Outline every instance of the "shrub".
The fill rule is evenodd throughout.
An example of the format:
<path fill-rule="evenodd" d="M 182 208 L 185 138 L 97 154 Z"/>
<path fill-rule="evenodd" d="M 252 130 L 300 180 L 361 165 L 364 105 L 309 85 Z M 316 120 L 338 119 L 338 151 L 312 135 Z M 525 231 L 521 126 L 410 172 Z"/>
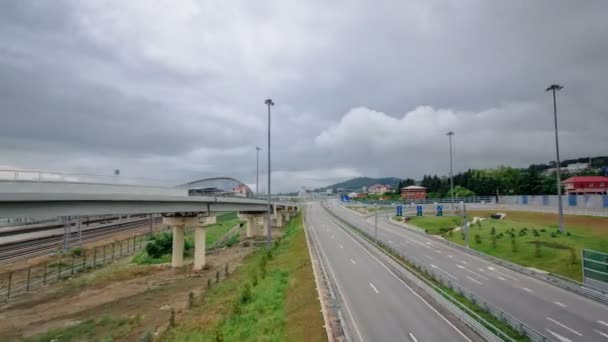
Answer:
<path fill-rule="evenodd" d="M 78 257 L 82 256 L 83 252 L 83 249 L 80 247 L 75 247 L 77 248 L 73 248 L 70 253 L 71 253 L 72 257 Z"/>
<path fill-rule="evenodd" d="M 480 235 L 479 234 L 475 234 L 475 241 L 477 244 L 481 244 L 482 240 Z"/>
<path fill-rule="evenodd" d="M 544 228 L 540 229 L 540 232 L 546 232 L 546 230 L 547 229 Z"/>
<path fill-rule="evenodd" d="M 518 251 L 516 240 L 515 238 L 512 238 L 511 243 L 512 247 L 512 251 L 513 253 L 517 253 Z"/>
<path fill-rule="evenodd" d="M 535 237 L 539 237 L 540 236 L 539 232 L 535 229 L 533 229 L 532 232 Z"/>
<path fill-rule="evenodd" d="M 552 238 L 556 238 L 556 233 L 554 232 L 552 232 L 551 235 Z"/>
<path fill-rule="evenodd" d="M 567 236 L 571 236 L 571 233 L 569 232 L 566 233 Z"/>
<path fill-rule="evenodd" d="M 490 233 L 491 235 L 495 235 L 496 234 L 496 230 L 494 226 L 491 227 L 491 231 Z"/>
<path fill-rule="evenodd" d="M 497 237 L 496 235 L 492 235 L 492 248 L 494 248 L 494 250 L 497 246 Z"/>
<path fill-rule="evenodd" d="M 150 257 L 155 258 L 159 258 L 166 254 L 171 253 L 172 249 L 172 233 L 165 232 L 152 236 L 151 240 L 146 246 L 146 252 Z"/>

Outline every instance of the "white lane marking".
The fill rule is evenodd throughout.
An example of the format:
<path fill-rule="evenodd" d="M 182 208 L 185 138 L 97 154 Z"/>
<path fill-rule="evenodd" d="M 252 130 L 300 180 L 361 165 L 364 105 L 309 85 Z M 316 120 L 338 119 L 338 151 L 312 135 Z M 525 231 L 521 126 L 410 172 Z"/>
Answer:
<path fill-rule="evenodd" d="M 448 255 L 448 258 L 453 258 L 453 255 Z"/>
<path fill-rule="evenodd" d="M 608 327 L 608 323 L 601 320 L 598 320 L 597 322 L 603 325 Z"/>
<path fill-rule="evenodd" d="M 608 334 L 605 333 L 596 329 L 593 330 L 602 336 L 608 339 Z"/>
<path fill-rule="evenodd" d="M 561 335 L 556 333 L 549 329 L 545 328 L 546 331 L 550 333 L 555 337 L 558 339 L 562 342 L 571 342 L 573 341 Z"/>
<path fill-rule="evenodd" d="M 549 317 L 546 317 L 546 319 L 562 327 L 579 336 L 583 336 L 581 333 L 559 322 Z"/>
<path fill-rule="evenodd" d="M 431 260 L 432 260 L 434 259 L 430 256 L 425 254 L 426 255 L 422 255 L 425 257 Z"/>
<path fill-rule="evenodd" d="M 356 262 L 352 259 L 350 259 L 351 263 L 356 265 Z"/>
<path fill-rule="evenodd" d="M 506 279 L 500 276 L 498 276 L 498 279 L 505 281 L 506 281 Z"/>
<path fill-rule="evenodd" d="M 413 294 L 418 298 L 434 312 L 445 322 L 456 331 L 467 341 L 472 342 L 470 338 L 469 338 L 451 322 L 431 305 L 421 296 L 416 292 L 401 279 L 375 256 L 364 247 L 356 240 L 352 236 L 346 235 L 382 267 Z M 357 332 L 361 340 L 362 340 L 360 333 L 357 328 Z"/>
<path fill-rule="evenodd" d="M 517 281 L 518 279 L 514 277 L 509 275 L 496 270 L 494 267 L 488 266 L 487 268 L 491 271 L 492 271 L 503 276 L 511 279 Z"/>
<path fill-rule="evenodd" d="M 340 243 L 339 246 L 342 250 L 343 248 L 343 247 Z"/>
<path fill-rule="evenodd" d="M 466 261 L 462 260 L 460 262 L 466 265 L 468 263 Z"/>
<path fill-rule="evenodd" d="M 484 272 L 486 271 L 482 268 L 478 268 L 478 269 L 480 272 Z"/>
<path fill-rule="evenodd" d="M 527 288 L 524 287 L 523 290 L 527 291 L 525 292 L 533 293 L 533 291 L 531 289 Z"/>
<path fill-rule="evenodd" d="M 470 270 L 463 266 L 457 264 L 456 266 L 459 268 L 466 270 L 466 271 L 471 273 L 474 274 L 482 279 L 486 280 L 487 281 L 490 279 L 474 271 Z"/>
<path fill-rule="evenodd" d="M 561 307 L 566 307 L 566 305 L 560 302 L 554 302 L 555 304 Z"/>
<path fill-rule="evenodd" d="M 369 283 L 369 284 L 376 293 L 379 294 L 379 292 L 375 286 L 371 283 Z"/>
<path fill-rule="evenodd" d="M 435 249 L 435 253 L 436 252 L 441 254 L 442 252 L 442 251 Z"/>
<path fill-rule="evenodd" d="M 435 268 L 440 271 L 444 273 L 455 280 L 457 280 L 457 278 L 448 272 L 440 268 L 433 264 L 430 265 L 432 266 L 430 267 Z"/>
<path fill-rule="evenodd" d="M 412 341 L 414 342 L 418 342 L 418 341 L 412 333 L 410 331 L 409 335 Z"/>
<path fill-rule="evenodd" d="M 482 285 L 484 284 L 480 282 L 469 276 L 466 276 L 468 279 L 478 284 L 478 285 Z"/>
<path fill-rule="evenodd" d="M 391 240 L 387 241 L 391 244 L 394 242 Z"/>

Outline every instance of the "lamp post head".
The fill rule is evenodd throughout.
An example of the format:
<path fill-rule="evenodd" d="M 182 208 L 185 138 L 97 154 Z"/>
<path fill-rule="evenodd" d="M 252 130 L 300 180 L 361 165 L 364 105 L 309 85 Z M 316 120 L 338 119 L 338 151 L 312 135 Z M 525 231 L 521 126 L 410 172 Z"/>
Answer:
<path fill-rule="evenodd" d="M 450 132 L 446 133 L 446 135 L 451 136 L 455 135 L 454 134 L 454 132 L 452 131 L 448 131 Z"/>
<path fill-rule="evenodd" d="M 274 101 L 273 103 L 272 99 L 266 99 L 264 103 L 269 106 L 274 106 Z"/>
<path fill-rule="evenodd" d="M 563 87 L 563 86 L 557 84 L 553 84 L 549 86 L 545 91 L 549 91 L 553 90 L 558 91 L 564 88 Z"/>
<path fill-rule="evenodd" d="M 256 150 L 259 151 L 261 150 L 261 148 L 256 146 Z"/>

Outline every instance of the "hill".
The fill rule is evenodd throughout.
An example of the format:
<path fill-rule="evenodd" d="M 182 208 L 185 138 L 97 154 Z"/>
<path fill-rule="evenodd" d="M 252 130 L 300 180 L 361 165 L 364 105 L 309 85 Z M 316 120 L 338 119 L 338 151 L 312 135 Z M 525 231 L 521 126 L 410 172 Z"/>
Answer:
<path fill-rule="evenodd" d="M 400 178 L 392 177 L 377 178 L 363 177 L 358 177 L 349 180 L 334 184 L 314 190 L 317 191 L 324 191 L 330 188 L 335 191 L 339 188 L 355 191 L 361 191 L 362 187 L 369 187 L 375 184 L 380 184 L 389 185 L 394 188 L 396 188 L 401 180 Z"/>

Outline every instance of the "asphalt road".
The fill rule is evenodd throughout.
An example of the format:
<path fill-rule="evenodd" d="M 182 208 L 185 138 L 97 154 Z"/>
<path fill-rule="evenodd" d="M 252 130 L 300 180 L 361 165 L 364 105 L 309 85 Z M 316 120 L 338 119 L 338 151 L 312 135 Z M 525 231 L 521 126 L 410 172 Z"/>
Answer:
<path fill-rule="evenodd" d="M 420 297 L 378 260 L 342 229 L 330 221 L 327 213 L 321 208 L 319 203 L 312 203 L 306 208 L 307 226 L 314 242 L 318 245 L 327 268 L 337 284 L 338 289 L 345 304 L 345 315 L 352 328 L 351 337 L 359 341 L 470 341 L 461 331 Z"/>
<path fill-rule="evenodd" d="M 586 298 L 523 274 L 511 270 L 438 242 L 435 237 L 421 235 L 388 222 L 385 216 L 378 218 L 378 239 L 392 246 L 415 262 L 427 265 L 461 286 L 467 288 L 490 304 L 500 308 L 505 312 L 522 321 L 550 339 L 563 342 L 576 341 L 608 341 L 608 306 L 594 302 Z M 337 201 L 330 201 L 329 206 L 330 210 L 349 223 L 374 234 L 373 216 L 366 219 L 339 205 Z"/>

